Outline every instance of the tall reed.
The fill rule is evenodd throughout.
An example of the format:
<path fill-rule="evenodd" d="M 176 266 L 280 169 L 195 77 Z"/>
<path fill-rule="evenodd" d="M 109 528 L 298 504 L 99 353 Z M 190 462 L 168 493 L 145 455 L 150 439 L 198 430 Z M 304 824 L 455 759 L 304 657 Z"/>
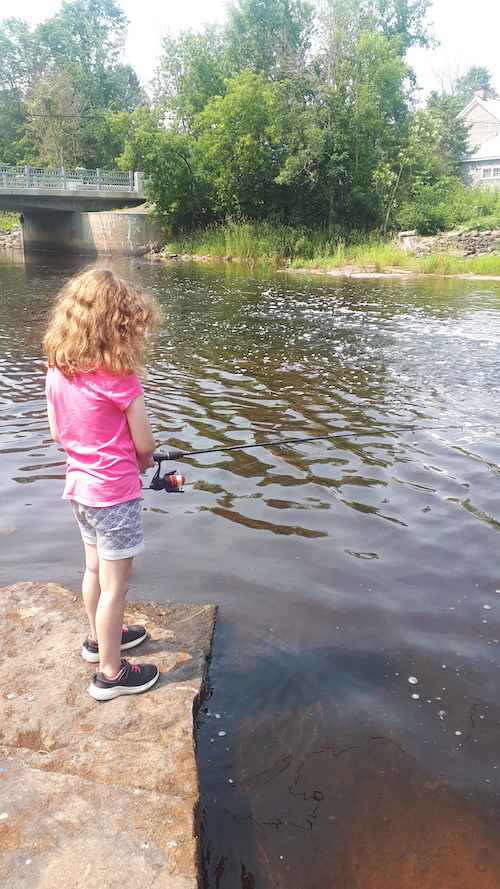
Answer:
<path fill-rule="evenodd" d="M 500 275 L 500 253 L 466 258 L 457 255 L 439 252 L 416 258 L 398 249 L 394 239 L 383 240 L 374 236 L 350 241 L 341 238 L 331 239 L 327 233 L 269 223 L 262 223 L 230 221 L 224 224 L 214 225 L 196 232 L 179 236 L 166 245 L 165 251 L 169 253 L 203 256 L 215 259 L 238 260 L 253 262 L 269 262 L 294 269 L 323 270 L 357 267 L 370 272 L 386 272 L 392 269 L 398 269 L 410 272 L 440 275 L 472 273 L 486 275 Z"/>

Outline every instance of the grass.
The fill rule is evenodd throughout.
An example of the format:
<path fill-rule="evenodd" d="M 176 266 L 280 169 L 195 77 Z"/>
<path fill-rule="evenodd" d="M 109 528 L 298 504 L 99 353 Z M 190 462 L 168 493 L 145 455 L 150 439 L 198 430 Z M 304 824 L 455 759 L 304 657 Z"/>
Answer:
<path fill-rule="evenodd" d="M 302 268 L 339 269 L 351 266 L 363 267 L 371 271 L 380 272 L 395 268 L 403 269 L 407 264 L 408 257 L 391 242 L 374 241 L 361 244 L 347 245 L 341 240 L 331 249 L 315 255 L 312 260 L 305 261 L 301 258 L 294 259 L 289 265 L 293 268 Z"/>
<path fill-rule="evenodd" d="M 456 254 L 439 252 L 416 258 L 398 249 L 393 238 L 384 240 L 372 237 L 350 243 L 342 239 L 332 240 L 324 233 L 269 224 L 231 221 L 224 225 L 219 225 L 181 236 L 165 245 L 164 252 L 172 254 L 209 257 L 213 259 L 236 260 L 255 262 L 271 262 L 291 269 L 322 270 L 341 269 L 355 266 L 374 272 L 398 270 L 419 274 L 446 275 L 468 274 L 487 275 L 500 275 L 500 253 L 464 258 Z"/>
<path fill-rule="evenodd" d="M 11 230 L 15 227 L 20 225 L 20 221 L 19 214 L 7 213 L 0 213 L 0 230 Z"/>
<path fill-rule="evenodd" d="M 500 276 L 500 253 L 475 256 L 466 258 L 452 254 L 440 253 L 434 253 L 414 260 L 417 272 L 425 274 L 442 275 L 464 275 L 468 274 Z"/>
<path fill-rule="evenodd" d="M 226 224 L 214 225 L 199 231 L 180 236 L 165 245 L 165 252 L 208 256 L 214 258 L 234 259 L 252 261 L 285 262 L 296 257 L 310 259 L 317 253 L 321 253 L 329 242 L 326 235 L 305 229 L 262 223 L 228 221 Z"/>

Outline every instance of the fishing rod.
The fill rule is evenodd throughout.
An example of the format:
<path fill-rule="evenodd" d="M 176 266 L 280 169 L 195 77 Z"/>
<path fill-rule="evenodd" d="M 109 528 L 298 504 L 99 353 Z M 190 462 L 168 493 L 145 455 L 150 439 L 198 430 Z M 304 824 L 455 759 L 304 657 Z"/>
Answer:
<path fill-rule="evenodd" d="M 154 490 L 164 490 L 168 492 L 182 492 L 184 488 L 185 478 L 179 470 L 167 472 L 161 477 L 160 473 L 162 461 L 172 461 L 188 457 L 193 457 L 199 455 L 263 447 L 268 447 L 307 442 L 327 440 L 336 438 L 372 435 L 374 431 L 384 431 L 390 433 L 394 431 L 413 431 L 414 427 L 392 427 L 394 429 L 374 430 L 359 432 L 350 432 L 346 430 L 319 436 L 281 439 L 265 442 L 199 449 L 190 451 L 184 451 L 178 448 L 171 448 L 167 451 L 153 453 L 153 459 L 158 465 L 149 487 Z M 431 427 L 435 428 L 452 428 L 450 427 Z"/>

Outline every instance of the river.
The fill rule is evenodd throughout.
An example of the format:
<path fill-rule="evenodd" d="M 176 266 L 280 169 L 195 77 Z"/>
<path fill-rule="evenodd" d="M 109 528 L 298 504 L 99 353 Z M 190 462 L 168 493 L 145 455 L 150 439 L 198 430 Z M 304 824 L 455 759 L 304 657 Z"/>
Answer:
<path fill-rule="evenodd" d="M 498 552 L 500 523 L 500 288 L 498 282 L 429 278 L 355 280 L 293 275 L 233 264 L 155 263 L 134 259 L 108 259 L 101 262 L 159 298 L 168 317 L 150 355 L 146 395 L 158 448 L 171 444 L 186 450 L 334 434 L 331 439 L 209 454 L 176 462 L 187 478 L 184 494 L 144 491 L 145 552 L 136 559 L 130 598 L 219 605 L 210 675 L 211 693 L 198 717 L 197 738 L 203 812 L 204 888 L 222 889 L 500 889 L 500 577 Z M 80 266 L 79 260 L 0 256 L 1 576 L 3 585 L 25 580 L 58 582 L 78 593 L 82 572 L 81 543 L 67 504 L 60 500 L 65 458 L 49 434 L 44 405 L 41 340 L 52 295 Z"/>

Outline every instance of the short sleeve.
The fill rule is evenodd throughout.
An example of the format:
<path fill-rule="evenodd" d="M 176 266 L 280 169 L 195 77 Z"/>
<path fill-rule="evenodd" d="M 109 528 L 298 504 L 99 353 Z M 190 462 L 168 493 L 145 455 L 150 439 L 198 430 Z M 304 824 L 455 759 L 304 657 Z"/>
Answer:
<path fill-rule="evenodd" d="M 54 374 L 53 368 L 49 367 L 47 370 L 45 381 L 45 394 L 47 401 L 51 404 L 53 403 L 52 392 L 52 386 L 53 372 Z"/>
<path fill-rule="evenodd" d="M 126 378 L 118 377 L 114 378 L 111 396 L 114 403 L 123 411 L 127 409 L 135 398 L 143 393 L 143 387 L 136 373 L 131 376 Z"/>

